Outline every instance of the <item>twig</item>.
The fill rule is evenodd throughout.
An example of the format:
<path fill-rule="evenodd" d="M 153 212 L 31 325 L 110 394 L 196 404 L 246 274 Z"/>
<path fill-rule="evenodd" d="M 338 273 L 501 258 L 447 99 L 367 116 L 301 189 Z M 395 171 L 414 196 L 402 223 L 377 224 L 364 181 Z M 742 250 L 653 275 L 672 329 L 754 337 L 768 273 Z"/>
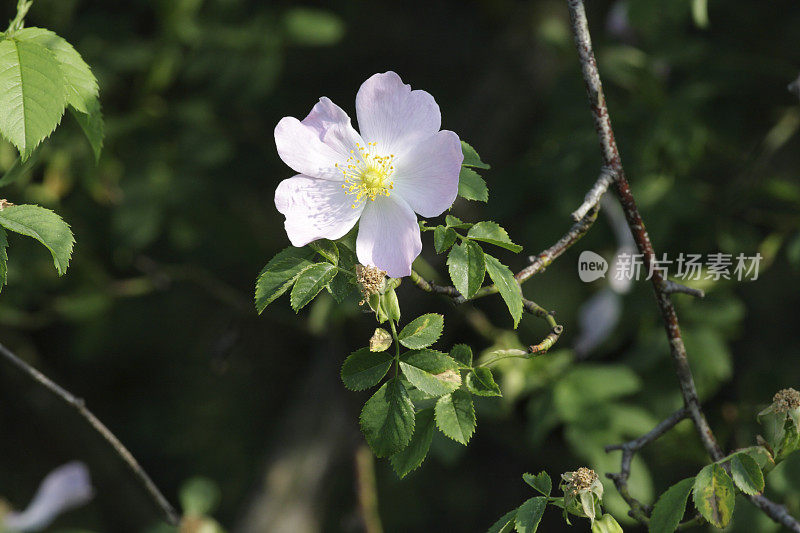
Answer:
<path fill-rule="evenodd" d="M 383 529 L 378 508 L 378 500 L 375 473 L 374 457 L 371 451 L 366 445 L 362 443 L 358 447 L 355 453 L 355 461 L 357 492 L 359 503 L 359 507 L 364 527 L 365 533 L 382 533 Z"/>
<path fill-rule="evenodd" d="M 620 473 L 606 473 L 607 477 L 613 481 L 618 491 L 631 509 L 630 515 L 645 526 L 649 521 L 650 507 L 644 504 L 629 494 L 628 483 L 633 455 L 646 445 L 656 440 L 684 419 L 688 413 L 686 408 L 681 408 L 657 425 L 650 431 L 636 439 L 625 443 L 610 445 L 605 447 L 606 452 L 622 450 Z"/>
<path fill-rule="evenodd" d="M 594 207 L 599 203 L 601 198 L 615 178 L 614 170 L 604 167 L 601 171 L 600 175 L 593 187 L 589 190 L 585 196 L 583 204 L 571 214 L 574 221 L 579 221 Z"/>
<path fill-rule="evenodd" d="M 668 279 L 664 279 L 662 286 L 663 292 L 667 294 L 682 293 L 694 296 L 700 298 L 705 298 L 705 292 L 701 289 L 691 288 Z"/>
<path fill-rule="evenodd" d="M 659 270 L 651 268 L 656 255 L 624 173 L 613 131 L 592 46 L 583 0 L 567 0 L 572 31 L 580 61 L 583 76 L 605 167 L 613 170 L 618 178 L 614 182 L 615 191 L 623 207 L 627 222 L 639 250 L 643 255 L 645 267 L 653 273 L 652 282 L 659 308 L 664 320 L 671 352 L 684 402 L 684 406 L 693 422 L 704 447 L 714 461 L 721 460 L 723 453 L 702 411 L 682 338 L 676 313 L 668 293 L 664 288 L 664 278 Z M 749 499 L 772 519 L 795 532 L 800 533 L 800 524 L 781 506 L 762 496 L 750 496 Z"/>
<path fill-rule="evenodd" d="M 76 397 L 55 383 L 39 371 L 22 360 L 0 343 L 0 356 L 4 362 L 11 365 L 31 379 L 37 387 L 43 388 L 60 400 L 74 409 L 99 435 L 114 451 L 128 468 L 167 522 L 173 525 L 178 525 L 178 515 L 147 474 L 132 455 L 110 430 L 91 412 L 87 409 L 83 400 Z"/>

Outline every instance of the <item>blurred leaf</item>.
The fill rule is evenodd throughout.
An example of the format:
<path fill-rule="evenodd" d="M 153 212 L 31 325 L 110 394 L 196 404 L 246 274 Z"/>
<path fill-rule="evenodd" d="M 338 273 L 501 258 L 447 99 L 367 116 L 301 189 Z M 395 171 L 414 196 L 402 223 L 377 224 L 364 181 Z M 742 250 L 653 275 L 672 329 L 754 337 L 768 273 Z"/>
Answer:
<path fill-rule="evenodd" d="M 10 231 L 34 238 L 46 247 L 51 253 L 55 267 L 59 275 L 63 275 L 68 268 L 75 240 L 69 226 L 54 212 L 36 205 L 20 205 L 16 206 L 10 206 L 0 209 L 0 225 Z"/>
<path fill-rule="evenodd" d="M 51 51 L 36 42 L 5 38 L 0 41 L 0 133 L 17 147 L 23 161 L 28 158 L 39 143 L 51 134 L 60 121 L 66 106 L 66 95 L 65 82 L 58 63 Z"/>
<path fill-rule="evenodd" d="M 457 390 L 451 394 L 441 397 L 437 402 L 435 408 L 435 419 L 437 427 L 448 437 L 464 445 L 468 443 L 476 427 L 476 419 L 472 399 L 468 392 L 461 390 Z"/>
<path fill-rule="evenodd" d="M 482 286 L 486 270 L 486 265 L 483 252 L 478 244 L 468 241 L 452 247 L 448 256 L 447 263 L 450 276 L 456 289 L 466 298 L 471 298 Z"/>
<path fill-rule="evenodd" d="M 87 110 L 86 114 L 71 108 L 73 116 L 80 126 L 84 133 L 89 143 L 95 158 L 95 162 L 98 162 L 104 143 L 104 122 L 99 100 L 95 99 L 88 101 L 86 106 Z"/>
<path fill-rule="evenodd" d="M 703 29 L 707 28 L 709 23 L 708 14 L 708 9 L 707 0 L 691 0 L 692 4 L 692 16 L 696 26 Z"/>
<path fill-rule="evenodd" d="M 363 348 L 354 352 L 347 357 L 344 362 L 341 369 L 341 378 L 346 388 L 353 391 L 358 391 L 367 389 L 375 385 L 385 376 L 392 364 L 394 357 L 384 352 L 372 352 L 367 348 Z"/>
<path fill-rule="evenodd" d="M 471 239 L 481 241 L 501 247 L 516 253 L 521 251 L 522 247 L 512 242 L 505 229 L 493 222 L 489 221 L 484 221 L 476 224 L 469 230 L 467 237 Z"/>
<path fill-rule="evenodd" d="M 292 43 L 305 46 L 328 46 L 338 43 L 344 35 L 345 26 L 342 20 L 335 14 L 326 10 L 301 7 L 289 9 L 284 18 L 284 26 L 287 37 Z"/>
<path fill-rule="evenodd" d="M 414 407 L 403 384 L 397 378 L 393 378 L 388 381 L 365 403 L 360 416 L 360 424 L 366 439 L 376 456 L 385 457 L 395 454 L 405 448 L 410 442 L 414 432 L 415 418 Z"/>
<path fill-rule="evenodd" d="M 194 477 L 184 483 L 180 490 L 179 497 L 184 514 L 196 516 L 203 516 L 210 515 L 216 508 L 221 498 L 221 493 L 217 485 L 209 479 L 202 477 Z"/>
<path fill-rule="evenodd" d="M 552 482 L 550 477 L 544 470 L 535 476 L 529 473 L 522 474 L 524 481 L 533 488 L 545 496 L 550 496 L 552 489 Z"/>
<path fill-rule="evenodd" d="M 470 200 L 488 202 L 488 189 L 485 181 L 479 174 L 470 168 L 466 167 L 462 167 L 459 174 L 458 192 L 458 196 Z"/>
<path fill-rule="evenodd" d="M 433 344 L 438 340 L 442 333 L 443 327 L 443 316 L 435 313 L 430 313 L 421 316 L 415 319 L 404 327 L 398 335 L 399 342 L 404 346 L 411 349 L 420 349 L 425 348 Z"/>
<path fill-rule="evenodd" d="M 554 386 L 554 400 L 556 411 L 566 420 L 577 420 L 584 416 L 593 416 L 592 409 L 598 408 L 610 400 L 629 395 L 640 390 L 642 385 L 641 380 L 629 367 L 618 365 L 582 364 L 569 372 Z"/>
<path fill-rule="evenodd" d="M 649 529 L 650 533 L 673 533 L 684 515 L 688 498 L 694 486 L 695 477 L 691 477 L 683 480 L 675 484 L 662 494 L 654 505 L 650 521 Z"/>
<path fill-rule="evenodd" d="M 269 304 L 288 290 L 294 282 L 301 271 L 312 265 L 311 259 L 314 255 L 313 251 L 308 248 L 287 247 L 272 258 L 265 266 L 257 278 L 255 294 L 255 303 L 257 311 L 261 313 Z"/>
<path fill-rule="evenodd" d="M 434 433 L 434 409 L 431 407 L 416 412 L 414 434 L 408 446 L 403 450 L 391 456 L 391 463 L 393 468 L 400 478 L 404 477 L 409 473 L 419 467 L 425 459 L 428 453 Z"/>
<path fill-rule="evenodd" d="M 745 453 L 741 453 L 733 456 L 730 463 L 732 478 L 737 487 L 744 493 L 750 495 L 754 495 L 763 491 L 765 486 L 763 473 L 757 462 L 751 457 Z"/>
<path fill-rule="evenodd" d="M 721 528 L 727 526 L 731 519 L 735 503 L 733 482 L 721 465 L 714 463 L 703 468 L 696 477 L 693 490 L 693 500 L 696 507 L 703 517 L 716 527 Z"/>
<path fill-rule="evenodd" d="M 297 312 L 313 300 L 322 289 L 326 287 L 338 272 L 337 268 L 329 263 L 317 263 L 307 267 L 298 274 L 290 295 L 290 301 L 292 308 Z"/>
<path fill-rule="evenodd" d="M 547 505 L 547 498 L 543 496 L 537 496 L 529 499 L 518 508 L 515 520 L 515 528 L 518 533 L 532 533 L 536 532 Z"/>
<path fill-rule="evenodd" d="M 486 270 L 507 306 L 514 322 L 514 328 L 518 327 L 523 311 L 523 306 L 521 290 L 519 285 L 510 269 L 504 265 L 497 259 L 491 255 L 485 254 L 485 258 Z"/>
<path fill-rule="evenodd" d="M 7 250 L 8 244 L 6 231 L 0 227 L 0 292 L 7 283 L 8 267 L 7 263 L 8 259 Z"/>

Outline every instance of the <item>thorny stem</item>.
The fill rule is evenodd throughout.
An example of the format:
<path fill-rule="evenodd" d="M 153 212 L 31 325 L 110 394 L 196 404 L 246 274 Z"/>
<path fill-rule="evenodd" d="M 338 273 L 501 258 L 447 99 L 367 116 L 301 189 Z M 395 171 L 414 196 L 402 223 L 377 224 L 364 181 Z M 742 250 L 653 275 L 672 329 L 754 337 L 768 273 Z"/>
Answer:
<path fill-rule="evenodd" d="M 612 170 L 616 177 L 613 183 L 615 191 L 622 205 L 628 225 L 648 271 L 653 272 L 652 281 L 658 305 L 665 323 L 666 332 L 670 343 L 670 350 L 676 371 L 686 411 L 691 419 L 706 450 L 714 461 L 721 459 L 724 455 L 702 411 L 683 342 L 675 309 L 671 301 L 665 280 L 659 271 L 651 268 L 655 255 L 650 239 L 625 176 L 612 128 L 593 49 L 583 0 L 567 0 L 572 31 L 580 62 L 587 93 L 602 154 L 604 167 Z M 747 497 L 772 519 L 793 531 L 800 533 L 800 524 L 781 506 L 760 495 Z"/>
<path fill-rule="evenodd" d="M 83 400 L 76 397 L 55 383 L 39 371 L 18 357 L 0 343 L 0 360 L 2 364 L 10 366 L 21 372 L 36 386 L 47 391 L 51 395 L 73 408 L 88 424 L 111 448 L 127 467 L 135 479 L 141 486 L 149 497 L 155 507 L 169 524 L 178 525 L 178 515 L 147 474 L 128 450 L 118 439 L 92 412 L 87 409 Z"/>

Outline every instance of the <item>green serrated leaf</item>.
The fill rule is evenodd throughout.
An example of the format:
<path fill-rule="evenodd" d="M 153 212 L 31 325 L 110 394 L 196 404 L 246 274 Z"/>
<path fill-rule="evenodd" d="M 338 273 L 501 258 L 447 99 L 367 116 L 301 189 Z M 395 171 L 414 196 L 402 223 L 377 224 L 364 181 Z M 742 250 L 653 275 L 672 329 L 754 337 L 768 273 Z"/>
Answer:
<path fill-rule="evenodd" d="M 96 100 L 99 92 L 97 81 L 90 68 L 75 49 L 67 41 L 51 31 L 42 28 L 28 27 L 14 33 L 14 39 L 21 41 L 31 41 L 44 46 L 51 51 L 57 62 L 65 82 L 67 103 L 78 111 L 85 114 L 89 114 L 88 102 Z"/>
<path fill-rule="evenodd" d="M 515 528 L 518 533 L 533 533 L 537 531 L 540 522 L 547 504 L 547 498 L 543 496 L 530 498 L 518 508 L 515 520 Z"/>
<path fill-rule="evenodd" d="M 528 473 L 523 474 L 523 480 L 533 488 L 545 496 L 549 496 L 552 490 L 552 482 L 550 476 L 544 471 L 543 471 L 536 475 Z"/>
<path fill-rule="evenodd" d="M 485 254 L 485 258 L 486 270 L 506 304 L 513 319 L 515 328 L 517 327 L 521 318 L 523 310 L 522 296 L 520 287 L 510 269 L 504 265 L 495 257 Z"/>
<path fill-rule="evenodd" d="M 482 162 L 476 150 L 469 144 L 462 140 L 461 142 L 462 150 L 464 157 L 462 164 L 464 166 L 469 166 L 484 169 L 488 169 L 491 167 L 487 164 Z"/>
<path fill-rule="evenodd" d="M 454 216 L 450 215 L 446 215 L 445 218 L 446 227 L 458 229 L 469 229 L 474 224 L 468 223 L 462 221 L 458 218 Z"/>
<path fill-rule="evenodd" d="M 457 233 L 451 228 L 444 226 L 437 226 L 434 230 L 434 245 L 437 253 L 441 253 L 449 249 L 455 242 L 457 238 Z"/>
<path fill-rule="evenodd" d="M 466 445 L 475 431 L 476 421 L 472 399 L 469 393 L 463 390 L 457 390 L 451 394 L 443 396 L 437 401 L 435 408 L 435 419 L 437 427 L 448 437 L 462 444 Z"/>
<path fill-rule="evenodd" d="M 443 316 L 435 313 L 429 313 L 421 316 L 415 319 L 404 327 L 398 335 L 399 342 L 404 346 L 411 349 L 419 349 L 427 347 L 433 344 L 438 340 L 442 333 L 443 327 Z"/>
<path fill-rule="evenodd" d="M 458 192 L 458 196 L 468 200 L 488 202 L 488 188 L 484 179 L 476 172 L 470 168 L 463 166 L 460 171 L 459 175 Z"/>
<path fill-rule="evenodd" d="M 733 456 L 730 463 L 732 478 L 737 487 L 744 493 L 750 495 L 754 495 L 760 493 L 764 490 L 765 484 L 763 473 L 757 462 L 750 456 L 745 453 L 741 453 Z"/>
<path fill-rule="evenodd" d="M 516 515 L 518 510 L 514 509 L 504 515 L 493 524 L 487 531 L 487 533 L 509 533 L 514 530 L 515 522 Z"/>
<path fill-rule="evenodd" d="M 694 486 L 695 478 L 691 477 L 683 480 L 673 485 L 662 494 L 656 502 L 652 512 L 649 529 L 650 533 L 673 533 L 677 527 L 685 513 L 686 505 L 690 494 Z"/>
<path fill-rule="evenodd" d="M 456 289 L 466 298 L 471 298 L 482 286 L 486 271 L 486 264 L 484 258 L 484 254 L 480 246 L 473 242 L 468 241 L 452 247 L 448 256 L 447 263 L 450 276 Z"/>
<path fill-rule="evenodd" d="M 452 358 L 463 367 L 471 367 L 473 359 L 473 354 L 472 350 L 470 346 L 465 344 L 457 344 L 451 349 L 449 354 L 451 358 Z"/>
<path fill-rule="evenodd" d="M 288 247 L 277 254 L 267 263 L 260 273 L 257 279 L 255 293 L 255 305 L 259 314 L 272 302 L 288 290 L 294 282 L 301 271 L 313 264 L 311 259 L 314 255 L 313 251 L 307 248 Z"/>
<path fill-rule="evenodd" d="M 5 230 L 0 227 L 0 292 L 7 283 L 7 276 L 8 272 L 7 265 L 8 258 L 7 251 L 8 244 L 7 239 L 7 234 Z"/>
<path fill-rule="evenodd" d="M 52 211 L 36 205 L 19 205 L 6 207 L 0 210 L 0 225 L 7 230 L 36 239 L 50 251 L 58 274 L 62 275 L 67 271 L 75 240 L 68 224 Z"/>
<path fill-rule="evenodd" d="M 335 243 L 327 239 L 322 239 L 309 243 L 309 246 L 333 265 L 338 265 L 339 259 L 339 251 Z"/>
<path fill-rule="evenodd" d="M 314 299 L 317 295 L 323 289 L 331 282 L 338 271 L 337 267 L 329 263 L 317 263 L 307 267 L 298 274 L 290 295 L 290 303 L 293 309 L 297 312 Z"/>
<path fill-rule="evenodd" d="M 422 464 L 428 453 L 431 443 L 434 431 L 434 411 L 433 406 L 419 411 L 415 414 L 415 427 L 413 436 L 408 446 L 401 451 L 391 456 L 390 460 L 393 468 L 399 477 L 402 478 Z"/>
<path fill-rule="evenodd" d="M 337 302 L 341 303 L 349 299 L 360 299 L 361 295 L 354 276 L 355 265 L 357 261 L 355 253 L 347 246 L 340 242 L 336 243 L 338 251 L 338 264 L 340 271 L 328 286 L 329 291 Z"/>
<path fill-rule="evenodd" d="M 458 365 L 453 359 L 441 352 L 430 350 L 417 350 L 404 353 L 400 359 L 400 368 L 408 381 L 418 389 L 433 397 L 437 397 L 454 392 L 461 384 L 461 379 L 458 371 Z"/>
<path fill-rule="evenodd" d="M 358 391 L 367 389 L 377 384 L 386 374 L 391 366 L 394 357 L 384 352 L 373 352 L 366 348 L 362 348 L 352 353 L 345 359 L 340 372 L 341 378 L 346 388 L 353 391 Z"/>
<path fill-rule="evenodd" d="M 501 390 L 493 377 L 491 370 L 485 367 L 478 367 L 468 373 L 466 377 L 466 383 L 467 389 L 475 395 L 489 397 L 498 396 L 502 396 Z"/>
<path fill-rule="evenodd" d="M 99 159 L 102 150 L 104 141 L 104 122 L 100 104 L 98 99 L 86 101 L 87 114 L 82 113 L 73 108 L 70 108 L 73 116 L 83 131 L 89 143 L 95 158 L 96 163 Z"/>
<path fill-rule="evenodd" d="M 398 453 L 410 443 L 414 431 L 415 421 L 414 407 L 405 388 L 398 378 L 393 378 L 388 381 L 365 403 L 360 416 L 360 424 L 366 439 L 376 456 L 385 457 Z"/>
<path fill-rule="evenodd" d="M 25 160 L 42 140 L 49 136 L 60 121 L 67 103 L 65 81 L 58 62 L 51 51 L 41 44 L 31 41 L 23 41 L 13 38 L 0 41 L 0 133 L 19 149 L 21 158 Z"/>
<path fill-rule="evenodd" d="M 714 463 L 703 468 L 696 476 L 693 489 L 693 500 L 696 508 L 707 521 L 718 528 L 726 527 L 731 519 L 735 503 L 733 482 L 721 465 Z"/>
<path fill-rule="evenodd" d="M 491 221 L 484 221 L 476 224 L 469 230 L 467 237 L 471 239 L 480 241 L 495 245 L 509 250 L 516 253 L 521 251 L 522 247 L 512 242 L 505 229 L 496 223 Z"/>

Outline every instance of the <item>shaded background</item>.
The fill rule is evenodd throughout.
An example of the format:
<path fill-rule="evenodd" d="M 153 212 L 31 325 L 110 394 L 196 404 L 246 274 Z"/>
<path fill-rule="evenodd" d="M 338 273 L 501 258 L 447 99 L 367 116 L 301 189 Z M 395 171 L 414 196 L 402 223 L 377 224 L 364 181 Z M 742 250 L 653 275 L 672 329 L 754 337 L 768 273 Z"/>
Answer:
<path fill-rule="evenodd" d="M 45 250 L 12 235 L 8 285 L 0 298 L 0 340 L 79 397 L 120 437 L 175 505 L 180 485 L 197 474 L 215 482 L 223 495 L 214 517 L 233 531 L 361 531 L 353 472 L 359 437 L 356 416 L 367 395 L 346 392 L 337 377 L 344 355 L 364 344 L 374 326 L 371 319 L 324 296 L 297 317 L 282 299 L 258 317 L 252 306 L 253 281 L 265 261 L 289 243 L 271 198 L 278 181 L 293 174 L 277 157 L 271 132 L 281 116 L 302 116 L 325 94 L 352 114 L 358 85 L 373 73 L 395 69 L 406 82 L 433 93 L 442 108 L 443 125 L 471 143 L 493 168 L 484 174 L 491 191 L 488 205 L 458 200 L 452 212 L 465 219 L 496 219 L 526 251 L 500 257 L 516 271 L 525 265 L 525 256 L 547 247 L 570 226 L 569 216 L 595 179 L 601 162 L 567 23 L 563 1 L 334 2 L 315 3 L 203 0 L 125 1 L 37 0 L 26 23 L 52 29 L 74 44 L 97 74 L 107 126 L 106 147 L 97 167 L 77 126 L 70 118 L 41 149 L 31 175 L 3 193 L 14 203 L 34 202 L 55 209 L 71 224 L 78 241 L 69 274 L 57 279 Z M 706 300 L 676 299 L 695 376 L 712 425 L 726 449 L 755 444 L 755 415 L 779 388 L 800 385 L 798 317 L 800 302 L 800 105 L 785 88 L 800 72 L 800 6 L 795 2 L 710 1 L 706 20 L 699 0 L 628 0 L 627 4 L 590 1 L 589 17 L 623 161 L 658 252 L 763 254 L 758 281 L 708 283 Z M 611 337 L 580 363 L 571 362 L 579 306 L 604 286 L 602 281 L 584 285 L 576 276 L 576 255 L 585 248 L 610 256 L 618 244 L 603 214 L 589 235 L 557 263 L 525 285 L 525 294 L 556 313 L 567 331 L 549 356 L 499 367 L 505 398 L 478 402 L 478 431 L 467 449 L 438 437 L 424 467 L 400 482 L 384 460 L 376 464 L 381 513 L 386 531 L 481 531 L 531 494 L 519 476 L 526 471 L 564 472 L 588 463 L 602 473 L 618 470 L 618 454 L 605 455 L 602 446 L 640 435 L 681 403 L 649 283 L 641 281 L 623 299 L 622 316 Z M 5 377 L 0 392 L 0 495 L 22 508 L 45 473 L 65 460 L 92 454 L 84 439 L 35 395 Z M 499 345 L 530 344 L 546 334 L 546 324 L 529 316 L 514 333 L 499 297 L 458 309 L 405 283 L 398 291 L 406 318 L 431 310 L 447 313 L 442 347 L 469 341 L 477 352 Z M 671 484 L 696 472 L 707 458 L 686 421 L 635 460 L 632 492 L 648 503 Z M 90 506 L 63 517 L 58 524 L 106 532 L 136 529 L 149 517 L 126 498 L 123 480 L 95 471 L 99 495 Z M 800 515 L 800 462 L 793 458 L 770 475 L 768 494 Z M 736 510 L 734 531 L 776 531 L 742 499 Z M 557 511 L 547 511 L 542 531 L 565 529 Z M 607 483 L 609 509 L 621 520 L 626 510 Z M 427 240 L 423 258 L 443 273 L 443 261 Z M 0 167 L 10 167 L 16 153 L 2 145 Z M 3 15 L 13 18 L 13 2 L 4 2 Z"/>

